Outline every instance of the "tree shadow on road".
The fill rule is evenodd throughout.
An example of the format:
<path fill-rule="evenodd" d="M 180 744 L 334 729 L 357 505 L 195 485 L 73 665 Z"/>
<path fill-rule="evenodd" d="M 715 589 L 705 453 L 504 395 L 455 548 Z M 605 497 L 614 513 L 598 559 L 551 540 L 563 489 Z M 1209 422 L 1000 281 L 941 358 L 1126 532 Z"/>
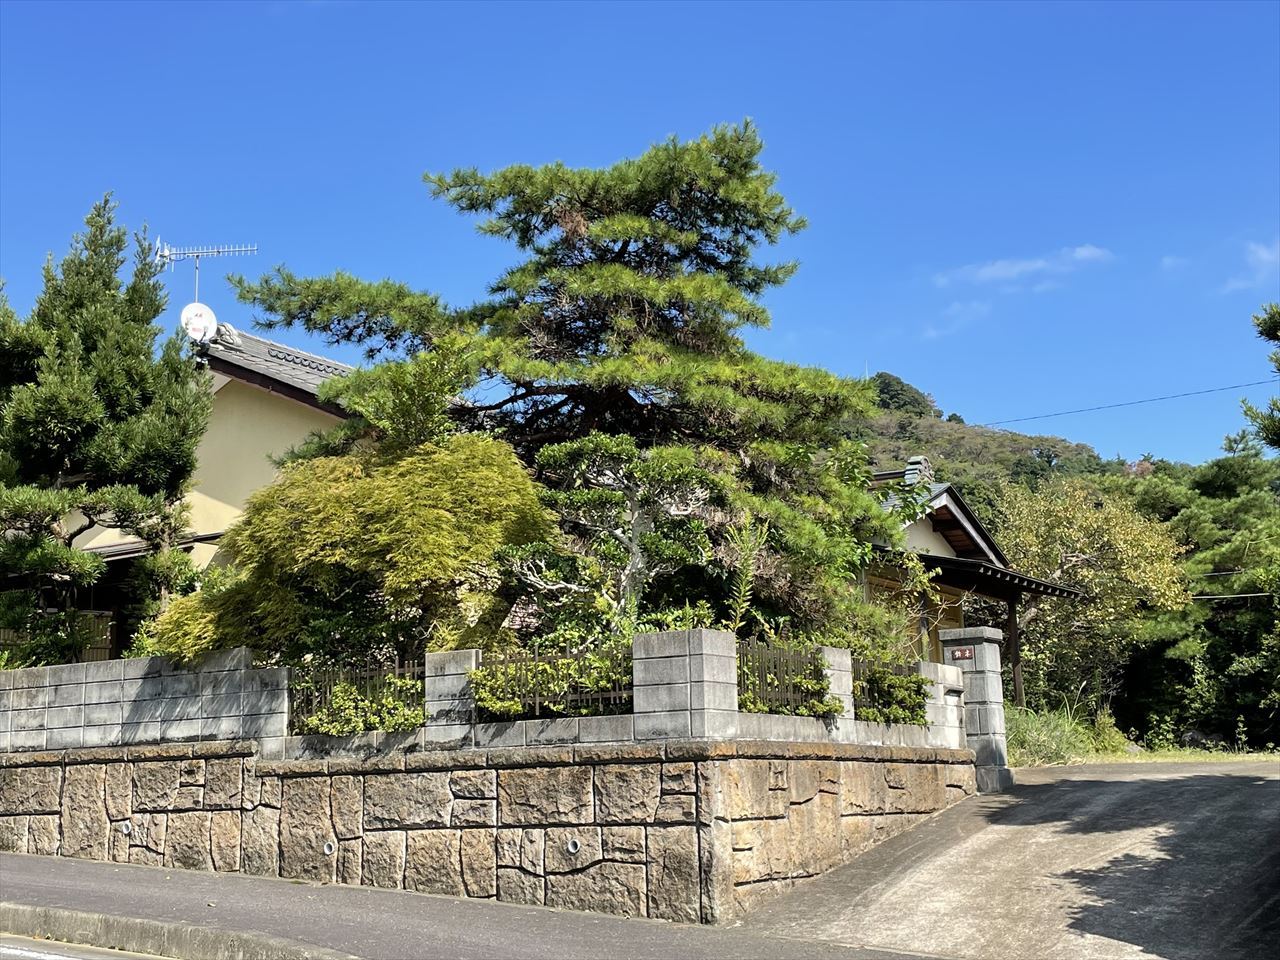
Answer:
<path fill-rule="evenodd" d="M 1011 827 L 1059 823 L 1064 844 L 1074 834 L 1117 833 L 1117 848 L 1110 858 L 1053 876 L 1076 886 L 1088 902 L 1071 910 L 1070 927 L 1075 931 L 1138 945 L 1152 955 L 1173 960 L 1268 957 L 1280 954 L 1280 780 L 1267 777 L 1276 767 L 1262 764 L 1256 776 L 1238 768 L 1218 773 L 1112 780 L 1083 771 L 1052 781 L 1015 786 L 1006 801 L 983 812 L 990 824 Z"/>

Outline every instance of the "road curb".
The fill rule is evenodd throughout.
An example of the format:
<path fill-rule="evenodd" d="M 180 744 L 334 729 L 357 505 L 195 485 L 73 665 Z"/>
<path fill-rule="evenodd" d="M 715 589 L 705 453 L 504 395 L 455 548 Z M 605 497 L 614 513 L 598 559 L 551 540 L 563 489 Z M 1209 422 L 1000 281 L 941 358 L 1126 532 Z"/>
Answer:
<path fill-rule="evenodd" d="M 225 930 L 179 922 L 144 919 L 0 901 L 0 932 L 36 939 L 44 939 L 88 945 L 181 960 L 359 960 L 351 955 L 266 934 Z"/>

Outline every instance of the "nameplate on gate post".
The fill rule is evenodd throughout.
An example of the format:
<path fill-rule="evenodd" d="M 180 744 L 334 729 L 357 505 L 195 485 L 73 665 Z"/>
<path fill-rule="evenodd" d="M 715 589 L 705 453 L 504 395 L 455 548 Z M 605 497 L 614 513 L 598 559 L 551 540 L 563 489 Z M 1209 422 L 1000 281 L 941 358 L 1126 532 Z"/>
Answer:
<path fill-rule="evenodd" d="M 953 647 L 950 651 L 952 661 L 969 660 L 974 660 L 974 647 L 970 646 L 966 647 Z"/>

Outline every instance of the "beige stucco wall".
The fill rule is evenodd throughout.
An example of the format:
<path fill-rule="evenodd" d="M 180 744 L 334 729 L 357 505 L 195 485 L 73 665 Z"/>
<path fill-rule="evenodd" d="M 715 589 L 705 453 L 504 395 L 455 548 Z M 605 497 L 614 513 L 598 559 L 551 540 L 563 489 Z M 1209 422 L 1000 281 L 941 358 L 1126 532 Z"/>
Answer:
<path fill-rule="evenodd" d="M 905 529 L 906 545 L 911 551 L 937 556 L 955 557 L 956 553 L 944 537 L 934 531 L 928 517 L 924 517 L 908 525 Z"/>
<path fill-rule="evenodd" d="M 270 459 L 302 441 L 311 432 L 331 426 L 337 418 L 299 402 L 238 381 L 217 376 L 210 422 L 198 449 L 198 459 L 191 492 L 189 527 L 196 534 L 222 533 L 240 515 L 249 494 L 271 482 L 277 471 Z M 97 528 L 78 538 L 77 547 L 105 546 L 132 539 L 116 530 Z M 217 544 L 195 544 L 191 555 L 199 568 L 207 565 L 217 552 Z"/>

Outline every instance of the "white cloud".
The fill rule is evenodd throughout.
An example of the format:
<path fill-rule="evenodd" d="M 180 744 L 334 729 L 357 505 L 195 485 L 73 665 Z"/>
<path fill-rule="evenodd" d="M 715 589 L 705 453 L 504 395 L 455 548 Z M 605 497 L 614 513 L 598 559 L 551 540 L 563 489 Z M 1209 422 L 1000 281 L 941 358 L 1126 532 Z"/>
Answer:
<path fill-rule="evenodd" d="M 929 325 L 920 333 L 923 339 L 932 340 L 951 335 L 960 331 L 975 321 L 988 315 L 991 310 L 991 302 L 982 300 L 970 300 L 968 301 L 954 301 L 942 311 L 943 323 Z"/>
<path fill-rule="evenodd" d="M 1052 254 L 1033 258 L 1001 259 L 980 263 L 970 264 L 938 273 L 933 279 L 936 286 L 947 287 L 955 283 L 967 283 L 976 285 L 1029 279 L 1039 276 L 1070 274 L 1085 265 L 1105 262 L 1113 259 L 1113 254 L 1105 248 L 1090 244 L 1063 248 Z M 1013 286 L 1008 292 L 1019 289 Z"/>
<path fill-rule="evenodd" d="M 1245 271 L 1229 279 L 1223 286 L 1224 293 L 1261 286 L 1280 274 L 1280 238 L 1268 245 L 1260 243 L 1250 242 L 1245 245 Z"/>
<path fill-rule="evenodd" d="M 1173 255 L 1166 255 L 1161 258 L 1159 263 L 1160 267 L 1163 271 L 1170 272 L 1176 271 L 1186 266 L 1189 262 L 1187 258 Z"/>

